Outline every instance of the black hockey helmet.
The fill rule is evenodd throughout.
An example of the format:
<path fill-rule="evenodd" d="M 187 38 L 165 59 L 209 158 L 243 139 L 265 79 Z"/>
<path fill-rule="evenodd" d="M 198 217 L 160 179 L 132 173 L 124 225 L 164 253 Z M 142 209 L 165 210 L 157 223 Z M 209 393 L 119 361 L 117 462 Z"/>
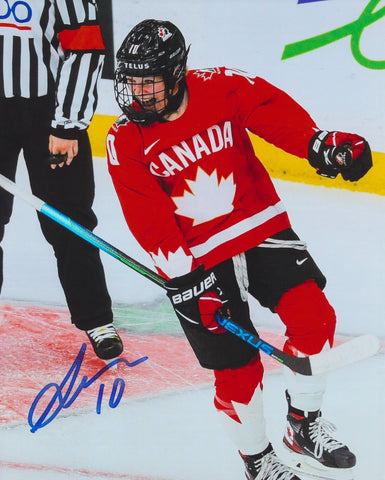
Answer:
<path fill-rule="evenodd" d="M 141 125 L 148 125 L 157 120 L 162 122 L 165 114 L 177 110 L 182 101 L 186 87 L 185 76 L 187 57 L 188 53 L 183 35 L 175 25 L 168 21 L 149 19 L 141 22 L 132 29 L 124 40 L 116 55 L 117 61 L 114 86 L 116 99 L 121 109 L 130 120 Z M 156 81 L 164 83 L 164 89 L 160 90 L 156 85 Z M 148 85 L 153 85 L 154 90 L 149 92 Z M 142 83 L 138 85 L 138 77 Z M 158 93 L 155 99 L 155 89 Z M 147 88 L 146 94 L 142 92 Z"/>

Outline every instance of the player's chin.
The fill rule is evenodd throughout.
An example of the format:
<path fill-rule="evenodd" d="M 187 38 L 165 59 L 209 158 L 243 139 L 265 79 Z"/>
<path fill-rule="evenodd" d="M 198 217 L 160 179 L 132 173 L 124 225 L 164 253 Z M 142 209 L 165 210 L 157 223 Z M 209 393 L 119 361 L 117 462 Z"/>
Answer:
<path fill-rule="evenodd" d="M 158 113 L 158 109 L 155 104 L 147 104 L 143 103 L 142 106 L 143 109 L 150 112 Z"/>
<path fill-rule="evenodd" d="M 143 105 L 143 109 L 147 111 L 152 112 L 159 114 L 161 114 L 163 112 L 163 108 L 159 108 L 161 107 L 155 105 L 151 106 L 147 106 Z"/>

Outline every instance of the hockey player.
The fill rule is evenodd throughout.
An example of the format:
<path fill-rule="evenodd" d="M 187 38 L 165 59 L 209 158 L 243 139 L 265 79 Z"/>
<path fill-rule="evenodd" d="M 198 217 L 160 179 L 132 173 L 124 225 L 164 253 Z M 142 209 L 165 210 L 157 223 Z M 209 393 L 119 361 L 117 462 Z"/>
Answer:
<path fill-rule="evenodd" d="M 128 225 L 140 244 L 151 256 L 159 272 L 166 280 L 167 292 L 184 331 L 202 367 L 212 369 L 215 375 L 215 407 L 243 459 L 248 480 L 298 480 L 296 474 L 277 457 L 266 434 L 262 402 L 263 367 L 257 351 L 226 331 L 216 322 L 214 314 L 220 308 L 230 313 L 233 319 L 247 330 L 255 332 L 249 316 L 248 293 L 273 312 L 277 313 L 286 327 L 286 351 L 298 355 L 315 354 L 332 346 L 336 320 L 334 311 L 323 293 L 326 280 L 302 242 L 292 229 L 288 216 L 267 172 L 253 150 L 248 133 L 250 131 L 291 154 L 307 159 L 319 174 L 333 178 L 340 174 L 348 181 L 356 181 L 368 171 L 372 164 L 368 143 L 360 135 L 320 130 L 306 111 L 282 91 L 260 78 L 226 67 L 187 71 L 187 51 L 182 33 L 170 22 L 149 19 L 140 23 L 131 30 L 118 51 L 115 81 L 115 94 L 123 114 L 111 128 L 107 138 L 109 170 Z M 295 375 L 288 370 L 286 398 L 288 403 L 287 421 L 283 441 L 289 452 L 314 465 L 324 475 L 348 477 L 356 461 L 354 454 L 343 444 L 332 436 L 330 425 L 320 414 L 325 387 L 325 377 Z"/>
<path fill-rule="evenodd" d="M 0 37 L 0 173 L 14 181 L 19 155 L 22 149 L 28 171 L 32 192 L 89 229 L 93 229 L 98 222 L 92 208 L 94 194 L 94 183 L 92 157 L 87 129 L 96 107 L 97 83 L 104 62 L 104 47 L 94 1 L 82 0 L 30 0 L 14 2 L 1 2 Z M 77 328 L 86 332 L 97 356 L 105 360 L 117 357 L 122 351 L 122 342 L 114 326 L 110 299 L 98 250 L 43 215 L 38 216 L 45 239 L 52 245 L 57 261 L 58 272 L 73 322 Z M 10 221 L 14 197 L 0 188 L 0 242 L 3 238 L 5 225 Z M 2 261 L 3 253 L 0 248 L 0 289 L 3 281 Z"/>

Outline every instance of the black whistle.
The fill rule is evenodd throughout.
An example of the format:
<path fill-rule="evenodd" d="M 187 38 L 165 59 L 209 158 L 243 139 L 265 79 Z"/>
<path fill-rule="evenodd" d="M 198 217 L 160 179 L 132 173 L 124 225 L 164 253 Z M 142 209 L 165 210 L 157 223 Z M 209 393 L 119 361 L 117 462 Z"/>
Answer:
<path fill-rule="evenodd" d="M 49 155 L 48 162 L 51 165 L 57 165 L 62 163 L 66 161 L 67 159 L 67 153 L 61 154 L 62 153 L 52 154 L 52 153 Z"/>

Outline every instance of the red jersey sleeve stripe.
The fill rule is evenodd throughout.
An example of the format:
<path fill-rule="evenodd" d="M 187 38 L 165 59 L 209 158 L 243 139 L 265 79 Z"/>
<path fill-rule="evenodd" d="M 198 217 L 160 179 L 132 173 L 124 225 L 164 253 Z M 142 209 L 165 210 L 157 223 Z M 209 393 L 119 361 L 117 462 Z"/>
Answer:
<path fill-rule="evenodd" d="M 98 25 L 88 25 L 84 26 L 81 26 L 75 30 L 69 30 L 69 29 L 61 31 L 58 35 L 60 43 L 64 51 L 69 50 L 104 50 L 105 48 L 100 28 Z"/>

